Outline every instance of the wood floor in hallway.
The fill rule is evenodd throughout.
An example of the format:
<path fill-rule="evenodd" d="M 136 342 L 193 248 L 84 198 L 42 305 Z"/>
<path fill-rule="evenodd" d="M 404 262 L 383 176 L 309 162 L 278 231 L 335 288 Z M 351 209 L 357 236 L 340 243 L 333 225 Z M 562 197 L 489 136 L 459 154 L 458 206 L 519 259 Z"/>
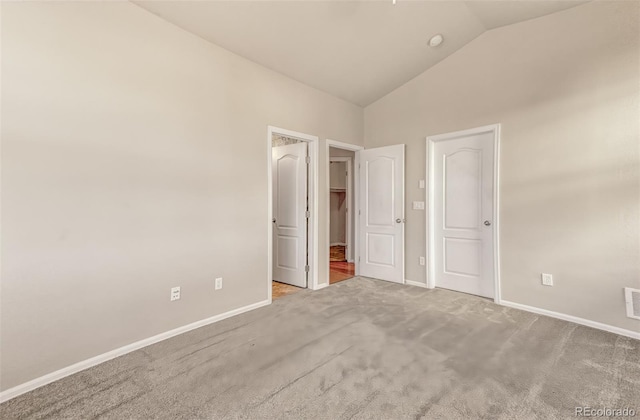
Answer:
<path fill-rule="evenodd" d="M 340 262 L 330 261 L 330 284 L 332 284 L 345 280 L 355 277 L 355 264 L 346 262 Z"/>
<path fill-rule="evenodd" d="M 276 299 L 304 290 L 303 288 L 298 287 L 283 283 L 278 282 L 273 280 L 272 285 L 272 299 Z"/>
<path fill-rule="evenodd" d="M 344 262 L 330 262 L 330 284 L 334 284 L 355 277 L 355 264 Z M 298 287 L 283 283 L 272 281 L 272 299 L 276 299 L 293 294 L 305 289 Z"/>

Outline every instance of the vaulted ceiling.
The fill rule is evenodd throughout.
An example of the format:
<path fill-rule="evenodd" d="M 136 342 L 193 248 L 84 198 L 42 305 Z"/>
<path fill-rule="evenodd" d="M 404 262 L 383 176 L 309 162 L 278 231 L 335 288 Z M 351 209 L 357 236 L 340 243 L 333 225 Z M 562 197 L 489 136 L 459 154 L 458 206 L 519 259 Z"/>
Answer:
<path fill-rule="evenodd" d="M 366 106 L 428 69 L 488 30 L 553 13 L 585 2 L 568 0 L 554 1 L 530 0 L 508 1 L 416 1 L 398 0 L 396 5 L 389 1 L 183 1 L 135 1 L 137 5 L 192 33 L 248 59 L 311 86 L 358 105 Z M 428 46 L 429 38 L 438 33 L 444 35 L 444 43 L 434 48 Z"/>

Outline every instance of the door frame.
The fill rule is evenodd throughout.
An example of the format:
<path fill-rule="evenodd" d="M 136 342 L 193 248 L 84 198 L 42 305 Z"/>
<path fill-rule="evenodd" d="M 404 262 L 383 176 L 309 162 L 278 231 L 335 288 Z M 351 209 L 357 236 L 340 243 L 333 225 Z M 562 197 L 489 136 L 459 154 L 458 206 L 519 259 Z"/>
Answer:
<path fill-rule="evenodd" d="M 435 250 L 434 224 L 435 208 L 435 174 L 434 155 L 435 143 L 472 135 L 492 133 L 494 150 L 493 163 L 493 235 L 494 295 L 494 302 L 500 304 L 501 302 L 499 228 L 500 224 L 499 215 L 499 179 L 500 135 L 501 124 L 493 124 L 480 127 L 430 136 L 426 136 L 426 170 L 425 174 L 428 181 L 428 209 L 426 216 L 427 233 L 426 238 L 427 262 L 427 287 L 432 289 L 436 287 L 434 256 Z"/>
<path fill-rule="evenodd" d="M 308 143 L 308 155 L 310 159 L 308 182 L 309 186 L 308 191 L 310 215 L 309 220 L 309 228 L 307 236 L 308 262 L 310 269 L 306 288 L 313 290 L 318 290 L 318 248 L 317 244 L 318 232 L 318 148 L 319 138 L 316 136 L 268 125 L 267 130 L 267 180 L 268 208 L 266 221 L 267 225 L 267 239 L 268 243 L 267 262 L 267 282 L 268 302 L 272 303 L 273 261 L 273 195 L 272 154 L 272 139 L 274 134 L 290 137 Z"/>
<path fill-rule="evenodd" d="M 325 143 L 325 152 L 326 160 L 325 164 L 327 200 L 326 207 L 327 220 L 326 227 L 326 240 L 325 247 L 328 252 L 330 245 L 330 201 L 329 197 L 330 191 L 330 148 L 335 148 L 354 152 L 354 158 L 352 168 L 352 172 L 353 190 L 351 194 L 352 206 L 354 217 L 354 238 L 352 238 L 352 260 L 355 264 L 355 276 L 359 275 L 359 265 L 357 262 L 359 257 L 358 236 L 358 223 L 355 217 L 359 211 L 358 196 L 359 198 L 358 174 L 357 170 L 359 163 L 358 151 L 364 150 L 364 147 L 348 143 L 327 139 Z M 327 254 L 326 268 L 327 266 L 327 274 L 326 285 L 329 286 L 330 266 L 330 260 Z"/>
<path fill-rule="evenodd" d="M 347 262 L 352 263 L 354 262 L 352 243 L 353 239 L 351 233 L 352 229 L 351 222 L 351 215 L 353 212 L 353 202 L 352 198 L 353 192 L 352 184 L 353 176 L 352 172 L 353 168 L 352 159 L 349 157 L 333 157 L 329 156 L 329 162 L 346 162 L 346 185 L 345 189 L 346 195 L 346 204 L 347 208 L 345 224 L 345 242 L 348 252 L 346 256 Z M 329 173 L 329 190 L 331 193 L 330 177 Z M 329 213 L 329 225 L 331 221 Z M 332 245 L 330 240 L 330 246 Z"/>

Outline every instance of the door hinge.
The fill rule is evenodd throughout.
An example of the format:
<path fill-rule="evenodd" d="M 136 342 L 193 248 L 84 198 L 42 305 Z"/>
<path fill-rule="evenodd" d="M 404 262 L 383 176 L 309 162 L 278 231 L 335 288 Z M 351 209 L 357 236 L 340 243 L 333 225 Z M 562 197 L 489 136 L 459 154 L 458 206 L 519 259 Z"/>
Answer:
<path fill-rule="evenodd" d="M 309 212 L 311 211 L 307 211 L 306 210 L 305 215 L 307 219 L 310 218 L 311 213 Z"/>
<path fill-rule="evenodd" d="M 311 266 L 307 265 L 305 267 L 305 272 L 309 273 L 308 272 L 310 271 L 310 267 Z"/>
<path fill-rule="evenodd" d="M 310 164 L 311 161 L 310 156 L 306 156 L 306 163 L 309 164 Z"/>
<path fill-rule="evenodd" d="M 358 262 L 360 262 L 360 256 L 358 256 Z"/>
<path fill-rule="evenodd" d="M 358 213 L 358 215 L 361 215 L 361 210 L 359 210 Z"/>

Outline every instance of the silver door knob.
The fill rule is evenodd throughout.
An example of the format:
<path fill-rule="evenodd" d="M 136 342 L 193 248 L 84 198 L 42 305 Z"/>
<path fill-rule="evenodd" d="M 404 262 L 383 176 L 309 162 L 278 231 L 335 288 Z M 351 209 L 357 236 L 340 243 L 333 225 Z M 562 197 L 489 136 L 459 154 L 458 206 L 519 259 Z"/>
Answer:
<path fill-rule="evenodd" d="M 491 224 L 491 222 L 487 220 L 485 220 L 484 223 L 485 226 L 490 226 Z"/>
<path fill-rule="evenodd" d="M 396 223 L 402 223 L 402 219 L 398 218 L 394 221 L 396 221 Z"/>

